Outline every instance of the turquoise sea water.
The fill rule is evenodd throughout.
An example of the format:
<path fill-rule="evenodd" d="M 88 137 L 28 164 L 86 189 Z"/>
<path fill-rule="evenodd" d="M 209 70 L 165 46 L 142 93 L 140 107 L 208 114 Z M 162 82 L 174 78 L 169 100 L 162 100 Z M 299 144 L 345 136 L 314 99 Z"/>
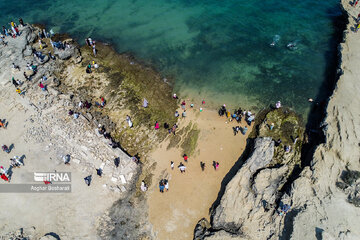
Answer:
<path fill-rule="evenodd" d="M 214 0 L 200 1 L 178 0 L 84 0 L 20 1 L 1 0 L 0 6 L 1 11 L 0 22 L 4 24 L 13 19 L 23 18 L 25 22 L 32 22 L 44 23 L 57 32 L 67 32 L 74 36 L 83 44 L 83 38 L 90 36 L 94 39 L 112 43 L 119 52 L 131 52 L 140 59 L 153 65 L 167 77 L 175 77 L 175 92 L 199 99 L 205 98 L 208 103 L 219 104 L 226 103 L 231 106 L 239 105 L 248 108 L 260 108 L 278 100 L 306 115 L 310 108 L 307 98 L 316 98 L 322 83 L 326 80 L 328 63 L 335 57 L 336 45 L 334 38 L 335 29 L 333 22 L 341 13 L 338 0 L 319 1 L 309 0 L 293 0 L 289 1 L 271 0 L 262 1 L 258 0 Z M 294 40 L 297 44 L 297 50 L 287 50 L 286 45 Z M 269 46 L 276 34 L 281 38 L 275 47 Z"/>

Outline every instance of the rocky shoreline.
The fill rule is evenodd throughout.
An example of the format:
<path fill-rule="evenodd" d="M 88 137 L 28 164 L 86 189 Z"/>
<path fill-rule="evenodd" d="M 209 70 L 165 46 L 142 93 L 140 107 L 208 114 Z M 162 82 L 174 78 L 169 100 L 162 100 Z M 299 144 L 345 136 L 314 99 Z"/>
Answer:
<path fill-rule="evenodd" d="M 360 235 L 358 220 L 360 216 L 360 172 L 359 151 L 360 122 L 358 106 L 360 89 L 357 83 L 357 78 L 359 71 L 357 66 L 360 53 L 357 36 L 355 32 L 356 20 L 359 9 L 351 6 L 349 2 L 343 0 L 341 4 L 348 15 L 348 24 L 345 31 L 344 41 L 341 45 L 341 69 L 343 73 L 338 80 L 334 91 L 328 102 L 326 110 L 326 117 L 322 124 L 325 137 L 325 142 L 316 147 L 309 166 L 304 166 L 300 174 L 291 185 L 290 190 L 281 194 L 282 188 L 286 181 L 287 165 L 272 167 L 269 163 L 274 159 L 274 145 L 270 138 L 257 138 L 251 154 L 228 184 L 218 205 L 212 209 L 212 218 L 210 224 L 204 219 L 200 220 L 194 231 L 194 239 L 286 239 L 358 239 Z M 287 204 L 291 209 L 281 207 Z"/>
<path fill-rule="evenodd" d="M 0 116 L 10 123 L 8 129 L 1 129 L 1 134 L 9 134 L 3 141 L 12 141 L 16 118 L 20 119 L 21 114 L 24 110 L 24 122 L 20 122 L 19 132 L 23 132 L 20 139 L 25 143 L 18 149 L 30 149 L 31 154 L 38 152 L 34 146 L 42 145 L 41 151 L 46 151 L 50 161 L 39 158 L 40 168 L 51 168 L 54 163 L 57 169 L 63 168 L 63 156 L 67 154 L 71 155 L 70 170 L 81 180 L 72 187 L 77 190 L 74 196 L 91 194 L 89 200 L 107 195 L 108 200 L 92 211 L 80 215 L 97 214 L 96 218 L 92 217 L 83 223 L 92 225 L 90 230 L 83 226 L 73 232 L 61 222 L 57 224 L 60 214 L 56 214 L 46 230 L 33 223 L 20 225 L 7 223 L 0 229 L 0 237 L 19 239 L 37 239 L 45 235 L 42 239 L 51 239 L 52 235 L 62 239 L 83 239 L 90 235 L 92 240 L 99 236 L 103 239 L 112 239 L 117 236 L 127 236 L 136 240 L 151 235 L 151 228 L 147 222 L 146 205 L 143 197 L 134 197 L 139 188 L 136 187 L 141 171 L 142 164 L 138 164 L 130 158 L 136 154 L 134 144 L 130 144 L 132 140 L 137 143 L 139 151 L 144 150 L 138 157 L 142 162 L 146 161 L 146 154 L 152 141 L 157 141 L 164 133 L 160 132 L 151 136 L 146 135 L 147 139 L 133 139 L 143 135 L 144 126 L 155 118 L 161 120 L 167 117 L 171 120 L 173 115 L 171 106 L 167 107 L 156 103 L 151 96 L 146 96 L 151 104 L 146 115 L 150 119 L 137 123 L 138 116 L 133 116 L 134 126 L 133 136 L 125 133 L 129 129 L 124 127 L 125 115 L 134 113 L 142 99 L 141 91 L 145 86 L 136 86 L 140 93 L 134 92 L 131 85 L 141 80 L 138 75 L 134 80 L 132 73 L 147 74 L 148 79 L 154 77 L 159 83 L 161 79 L 150 69 L 139 65 L 123 56 L 115 56 L 109 47 L 99 44 L 99 55 L 95 62 L 101 66 L 90 75 L 85 74 L 84 60 L 90 62 L 87 49 L 80 49 L 72 39 L 59 39 L 65 45 L 64 49 L 51 47 L 50 38 L 44 37 L 40 46 L 37 40 L 42 29 L 29 25 L 19 27 L 20 35 L 15 38 L 7 37 L 0 49 L 0 62 L 2 66 L 0 73 L 1 100 L 3 105 L 7 99 L 13 99 L 8 107 L 2 107 Z M 108 86 L 118 79 L 120 74 L 127 75 L 119 80 L 128 82 L 126 89 L 132 92 L 132 96 L 122 98 L 133 102 L 121 107 L 123 103 L 114 99 L 116 93 L 110 92 Z M 111 64 L 123 64 L 122 73 L 113 73 L 110 65 L 103 64 L 107 59 L 116 57 Z M 168 93 L 156 98 L 160 103 L 165 96 L 171 98 L 171 91 L 166 83 L 158 84 L 159 93 L 163 91 Z M 96 108 L 95 103 L 100 96 L 104 96 L 108 102 L 105 108 Z M 86 188 L 82 178 L 93 174 L 92 190 Z M 98 124 L 105 126 L 107 132 L 111 134 L 112 140 L 99 133 Z M 79 102 L 87 100 L 95 106 L 88 109 L 79 106 Z M 11 182 L 21 182 L 22 175 L 14 171 Z M 80 211 L 82 207 L 73 202 L 68 211 Z M 102 177 L 96 179 L 96 169 L 101 169 Z M 11 194 L 3 198 L 7 205 L 11 200 Z M 33 195 L 39 203 L 45 201 L 42 197 Z M 123 148 L 114 145 L 114 141 L 120 141 Z M 79 222 L 67 217 L 68 223 Z M 119 161 L 118 167 L 113 163 L 116 157 Z M 29 200 L 30 207 L 35 211 L 33 202 Z M 40 84 L 45 85 L 45 90 L 41 91 Z M 75 84 L 71 83 L 77 76 L 79 74 Z M 105 210 L 97 210 L 107 208 L 108 204 L 113 205 Z M 114 107 L 119 113 L 114 115 Z M 20 171 L 30 171 L 27 167 Z M 126 73 L 125 66 L 131 69 Z M 143 141 L 149 141 L 144 144 L 140 147 Z M 96 90 L 92 84 L 97 84 Z M 20 192 L 18 199 L 22 199 Z M 49 235 L 50 228 L 53 234 Z M 109 86 L 114 91 L 115 87 Z M 70 110 L 75 113 L 70 115 Z M 81 75 L 87 75 L 84 79 Z M 14 142 L 16 146 L 20 142 Z M 78 188 L 82 189 L 80 194 Z"/>

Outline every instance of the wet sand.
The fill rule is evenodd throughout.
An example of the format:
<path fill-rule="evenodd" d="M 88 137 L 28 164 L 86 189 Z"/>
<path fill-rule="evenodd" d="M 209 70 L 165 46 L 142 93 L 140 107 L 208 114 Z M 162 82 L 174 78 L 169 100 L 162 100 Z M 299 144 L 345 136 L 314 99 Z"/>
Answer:
<path fill-rule="evenodd" d="M 243 119 L 240 125 L 236 121 L 228 122 L 225 117 L 219 117 L 216 111 L 204 109 L 200 114 L 198 106 L 193 109 L 187 109 L 187 118 L 179 120 L 180 126 L 185 126 L 191 121 L 196 124 L 200 132 L 197 147 L 194 155 L 189 157 L 188 164 L 183 161 L 181 149 L 166 149 L 169 141 L 169 137 L 162 145 L 151 153 L 151 160 L 158 162 L 153 172 L 153 181 L 148 191 L 149 219 L 154 228 L 156 239 L 162 240 L 175 239 L 179 240 L 186 239 L 193 239 L 193 234 L 194 228 L 198 221 L 205 216 L 209 221 L 209 209 L 216 199 L 219 192 L 222 180 L 241 155 L 245 148 L 247 135 L 251 132 L 251 127 L 245 136 L 240 133 L 235 136 L 231 128 L 238 125 L 243 126 L 247 125 Z M 169 180 L 169 192 L 160 193 L 158 185 L 161 178 L 165 178 Z M 181 161 L 186 165 L 186 172 L 181 174 L 177 167 Z M 212 165 L 213 160 L 220 163 L 219 169 L 215 171 Z M 201 170 L 200 161 L 206 162 L 205 172 Z M 171 170 L 170 161 L 174 161 L 174 170 Z M 180 115 L 183 112 L 179 110 Z"/>

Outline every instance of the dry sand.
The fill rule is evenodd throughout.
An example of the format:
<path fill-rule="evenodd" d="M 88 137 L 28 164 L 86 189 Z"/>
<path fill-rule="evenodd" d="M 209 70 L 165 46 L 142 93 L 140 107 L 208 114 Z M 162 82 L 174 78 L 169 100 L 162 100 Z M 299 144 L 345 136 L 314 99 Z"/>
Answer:
<path fill-rule="evenodd" d="M 166 149 L 168 144 L 169 138 L 157 149 L 151 154 L 151 158 L 157 163 L 156 168 L 153 173 L 153 180 L 148 192 L 149 216 L 150 223 L 153 225 L 156 239 L 162 240 L 175 239 L 179 240 L 186 239 L 192 239 L 194 228 L 198 221 L 204 217 L 209 219 L 209 209 L 216 199 L 220 189 L 221 181 L 241 155 L 246 145 L 246 139 L 251 130 L 250 127 L 246 136 L 240 133 L 235 136 L 233 132 L 232 127 L 239 125 L 236 121 L 227 122 L 225 117 L 219 117 L 216 111 L 207 110 L 206 107 L 200 114 L 198 106 L 187 110 L 187 118 L 179 120 L 180 126 L 185 126 L 191 121 L 196 124 L 200 130 L 198 144 L 194 155 L 189 157 L 188 164 L 183 161 L 181 149 Z M 164 193 L 160 193 L 158 185 L 161 178 L 165 178 L 169 180 L 169 191 Z M 181 174 L 177 167 L 181 161 L 186 165 L 186 173 Z M 220 164 L 219 170 L 215 171 L 212 165 L 212 161 L 218 161 Z M 200 161 L 206 162 L 206 167 L 203 173 L 200 167 Z M 170 161 L 174 161 L 174 170 L 171 170 Z M 240 127 L 247 125 L 243 119 Z M 179 113 L 183 112 L 179 109 Z"/>

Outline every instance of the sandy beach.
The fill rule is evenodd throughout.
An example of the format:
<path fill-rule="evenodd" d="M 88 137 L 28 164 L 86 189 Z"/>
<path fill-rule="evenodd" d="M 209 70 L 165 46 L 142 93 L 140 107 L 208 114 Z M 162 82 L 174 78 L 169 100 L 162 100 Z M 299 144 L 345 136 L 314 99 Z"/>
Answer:
<path fill-rule="evenodd" d="M 206 109 L 206 107 L 197 105 L 192 109 L 187 110 L 188 113 L 186 119 L 179 119 L 179 126 L 185 126 L 191 122 L 195 123 L 200 131 L 198 143 L 194 155 L 189 157 L 188 164 L 183 161 L 181 149 L 167 149 L 169 138 L 173 137 L 172 134 L 155 150 L 151 154 L 152 161 L 157 163 L 153 173 L 153 184 L 150 186 L 148 194 L 149 213 L 149 221 L 153 225 L 156 238 L 161 240 L 176 239 L 192 239 L 194 228 L 199 219 L 203 217 L 209 218 L 209 209 L 216 199 L 219 192 L 222 180 L 241 155 L 245 148 L 247 135 L 251 132 L 250 128 L 245 136 L 239 132 L 235 137 L 232 128 L 239 125 L 236 121 L 228 122 L 226 117 L 220 117 L 216 111 Z M 159 181 L 164 178 L 169 180 L 169 191 L 162 193 L 159 192 Z M 177 167 L 182 161 L 186 166 L 186 172 L 181 174 Z M 220 162 L 220 166 L 216 172 L 212 165 L 213 160 Z M 204 171 L 201 170 L 200 161 L 205 162 L 206 166 Z M 172 160 L 175 166 L 173 171 L 169 165 Z M 203 107 L 204 111 L 199 113 L 199 107 Z M 247 125 L 243 119 L 240 126 Z"/>
<path fill-rule="evenodd" d="M 356 103 L 359 90 L 357 79 L 358 36 L 354 32 L 356 11 L 343 1 L 351 22 L 347 27 L 345 42 L 342 46 L 342 75 L 329 102 L 324 126 L 316 126 L 310 130 L 324 138 L 324 143 L 317 142 L 305 152 L 303 143 L 308 144 L 307 134 L 300 117 L 283 103 L 256 114 L 256 127 L 249 127 L 244 118 L 240 124 L 218 114 L 210 100 L 204 104 L 178 92 L 179 99 L 173 99 L 173 89 L 155 69 L 138 62 L 132 55 L 118 54 L 111 46 L 99 43 L 81 47 L 68 36 L 52 36 L 61 47 L 52 46 L 48 36 L 39 41 L 42 30 L 30 25 L 19 27 L 21 34 L 15 38 L 5 37 L 6 44 L 0 44 L 0 118 L 7 127 L 0 129 L 1 145 L 14 146 L 9 153 L 0 151 L 0 165 L 8 169 L 9 182 L 1 180 L 0 186 L 15 184 L 30 184 L 34 172 L 72 172 L 71 193 L 0 193 L 1 216 L 0 239 L 69 239 L 92 240 L 129 239 L 133 240 L 246 239 L 314 239 L 357 239 L 359 232 L 354 223 L 359 217 L 360 174 L 358 161 L 359 151 L 359 116 Z M 10 157 L 23 156 L 23 166 L 10 168 Z M 176 135 L 167 132 L 163 123 L 178 124 Z M 169 191 L 159 192 L 159 183 L 163 178 L 169 181 Z M 235 126 L 248 127 L 247 134 L 233 134 Z M 186 99 L 186 117 L 180 116 L 183 112 L 179 104 Z M 90 174 L 93 180 L 88 187 L 83 178 Z M 68 153 L 71 157 L 70 165 L 64 164 L 64 157 Z M 144 191 L 139 187 L 143 179 L 149 187 Z M 187 167 L 183 174 L 178 168 L 181 162 Z M 206 226 L 196 227 L 202 217 Z M 214 169 L 213 162 L 219 162 L 219 169 Z M 175 109 L 181 114 L 177 119 L 174 115 Z M 246 158 L 239 160 L 246 148 Z M 183 158 L 184 153 L 188 155 L 187 163 Z M 93 106 L 83 107 L 85 101 Z M 201 169 L 201 162 L 205 163 L 205 169 Z M 19 85 L 14 79 L 24 82 Z M 173 160 L 175 169 L 170 168 Z"/>

